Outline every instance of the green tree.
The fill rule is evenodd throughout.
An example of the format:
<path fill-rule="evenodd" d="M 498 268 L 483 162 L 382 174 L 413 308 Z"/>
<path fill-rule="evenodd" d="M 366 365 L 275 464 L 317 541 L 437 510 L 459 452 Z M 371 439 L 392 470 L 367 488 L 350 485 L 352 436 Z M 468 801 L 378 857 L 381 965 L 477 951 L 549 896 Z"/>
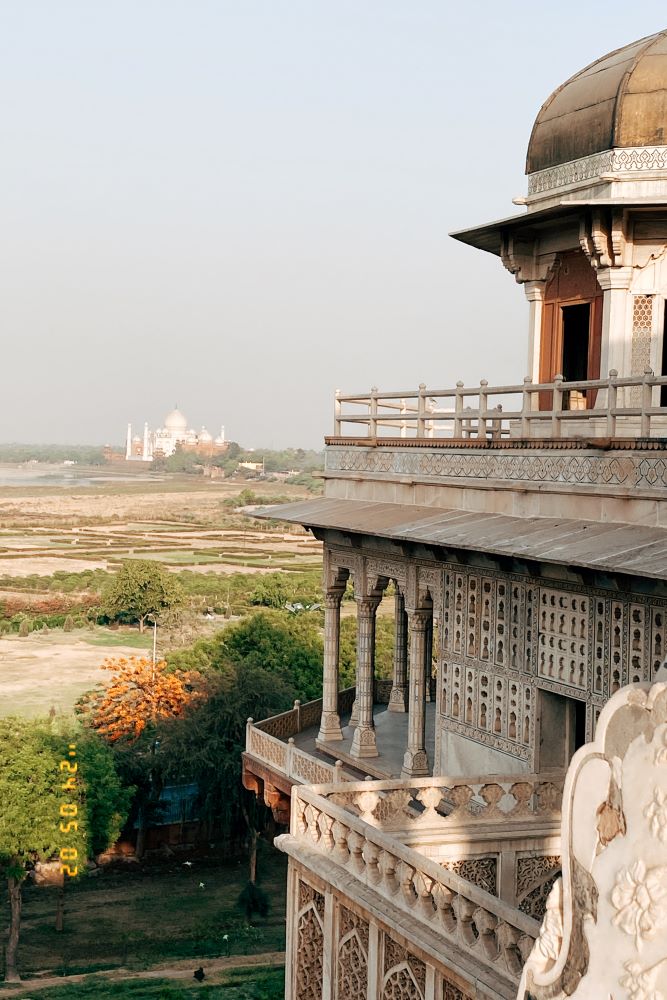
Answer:
<path fill-rule="evenodd" d="M 209 640 L 201 640 L 188 650 L 172 652 L 167 657 L 170 667 L 185 670 L 191 669 L 207 673 L 214 672 L 230 664 L 241 667 L 245 670 L 260 668 L 272 675 L 276 675 L 294 690 L 295 696 L 305 701 L 321 697 L 323 644 L 320 616 L 316 614 L 291 615 L 283 611 L 267 610 L 250 615 L 230 625 Z"/>
<path fill-rule="evenodd" d="M 245 834 L 251 854 L 256 840 L 257 832 L 265 823 L 268 812 L 241 784 L 241 754 L 245 746 L 246 721 L 248 717 L 265 718 L 283 711 L 293 704 L 296 690 L 282 678 L 260 667 L 233 664 L 228 661 L 218 661 L 216 671 L 208 679 L 208 699 L 192 706 L 183 717 L 172 721 L 162 729 L 159 756 L 165 779 L 197 781 L 200 798 L 200 814 L 208 836 L 221 836 L 229 841 Z"/>
<path fill-rule="evenodd" d="M 8 883 L 10 906 L 10 925 L 6 956 L 5 981 L 18 981 L 17 955 L 20 931 L 22 886 L 29 871 L 36 863 L 59 859 L 63 865 L 63 877 L 76 877 L 84 868 L 92 843 L 108 845 L 109 839 L 117 835 L 126 799 L 114 780 L 107 782 L 113 769 L 102 749 L 86 742 L 80 762 L 78 756 L 78 731 L 59 729 L 42 720 L 29 720 L 9 717 L 0 721 L 0 870 Z"/>
<path fill-rule="evenodd" d="M 146 620 L 149 615 L 158 618 L 168 612 L 175 612 L 184 606 L 185 594 L 178 580 L 165 568 L 150 560 L 129 560 L 124 562 L 103 595 L 102 614 L 112 620 L 122 619 L 132 622 L 138 622 L 142 633 Z"/>

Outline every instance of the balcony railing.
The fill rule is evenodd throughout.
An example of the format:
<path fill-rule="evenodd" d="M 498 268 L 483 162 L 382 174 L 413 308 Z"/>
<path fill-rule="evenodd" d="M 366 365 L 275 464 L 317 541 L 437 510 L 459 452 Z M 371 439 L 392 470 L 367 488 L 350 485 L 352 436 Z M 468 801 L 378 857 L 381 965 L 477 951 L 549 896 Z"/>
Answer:
<path fill-rule="evenodd" d="M 461 381 L 453 389 L 429 389 L 422 383 L 417 390 L 381 392 L 374 388 L 367 394 L 335 394 L 334 437 L 363 438 L 450 438 L 455 440 L 554 439 L 573 437 L 644 438 L 667 436 L 667 406 L 661 406 L 662 387 L 667 385 L 667 376 L 657 376 L 648 368 L 643 375 L 620 377 L 615 370 L 610 371 L 609 377 L 595 380 L 566 382 L 558 375 L 550 383 L 533 383 L 528 376 L 521 385 L 493 386 L 483 379 L 478 387 L 465 387 Z"/>
<path fill-rule="evenodd" d="M 487 827 L 501 825 L 501 831 L 496 835 L 505 838 L 521 836 L 528 825 L 532 836 L 542 836 L 547 828 L 554 833 L 559 832 L 564 776 L 563 772 L 547 772 L 535 775 L 453 777 L 441 776 L 407 780 L 362 781 L 346 784 L 344 789 L 318 789 L 320 796 L 355 812 L 367 825 L 400 834 L 401 838 L 421 839 L 426 835 L 437 834 L 438 842 L 443 843 L 451 835 L 457 838 L 464 833 L 467 839 Z"/>
<path fill-rule="evenodd" d="M 300 749 L 294 742 L 294 737 L 306 730 L 319 725 L 322 711 L 322 698 L 302 704 L 297 699 L 292 709 L 257 723 L 248 718 L 246 729 L 246 752 L 287 778 L 299 783 L 324 783 L 355 780 L 343 771 L 341 763 L 329 764 Z M 357 688 L 351 687 L 340 692 L 338 698 L 338 710 L 341 715 L 350 713 Z"/>
<path fill-rule="evenodd" d="M 436 930 L 444 941 L 472 957 L 479 971 L 479 977 L 503 985 L 502 995 L 514 996 L 522 967 L 539 932 L 538 923 L 518 910 L 415 850 L 364 817 L 377 818 L 378 807 L 386 801 L 370 783 L 359 791 L 351 791 L 349 786 L 335 788 L 299 786 L 293 789 L 290 834 L 278 839 L 277 844 L 298 858 L 300 846 L 343 868 L 348 895 L 354 899 L 356 883 L 363 883 L 411 918 L 411 936 L 418 938 L 420 924 L 427 933 Z M 410 789 L 418 788 L 418 799 L 430 819 L 434 818 L 435 800 L 442 798 L 442 786 L 431 778 L 424 783 L 410 783 Z M 358 801 L 353 809 L 340 804 L 339 794 L 369 796 Z M 410 820 L 413 824 L 422 822 L 424 817 Z M 503 778 L 498 784 L 502 788 L 506 782 Z"/>

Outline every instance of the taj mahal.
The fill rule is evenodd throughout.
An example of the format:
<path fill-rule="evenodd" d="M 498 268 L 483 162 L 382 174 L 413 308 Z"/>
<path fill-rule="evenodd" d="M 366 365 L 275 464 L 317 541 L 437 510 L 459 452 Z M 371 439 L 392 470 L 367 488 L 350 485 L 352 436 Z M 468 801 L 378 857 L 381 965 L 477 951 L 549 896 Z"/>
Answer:
<path fill-rule="evenodd" d="M 196 452 L 208 456 L 221 453 L 227 449 L 224 426 L 221 427 L 220 434 L 215 438 L 203 425 L 199 431 L 188 427 L 187 417 L 176 407 L 165 417 L 164 425 L 152 431 L 146 421 L 142 436 L 132 434 L 132 423 L 127 424 L 125 460 L 151 462 L 156 458 L 167 458 L 172 455 L 179 449 Z"/>

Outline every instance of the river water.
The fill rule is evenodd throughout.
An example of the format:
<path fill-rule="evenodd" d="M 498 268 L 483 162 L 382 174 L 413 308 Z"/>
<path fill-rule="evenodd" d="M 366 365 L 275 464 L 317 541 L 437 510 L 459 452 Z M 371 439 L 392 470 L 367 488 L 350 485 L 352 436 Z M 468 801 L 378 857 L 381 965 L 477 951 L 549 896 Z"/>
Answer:
<path fill-rule="evenodd" d="M 77 467 L 60 464 L 38 463 L 27 463 L 19 465 L 7 464 L 0 464 L 0 487 L 13 486 L 20 487 L 27 486 L 31 487 L 44 486 L 54 487 L 63 486 L 71 486 L 75 487 L 97 485 L 114 482 L 143 481 L 152 481 L 159 482 L 164 480 L 164 476 L 147 472 L 128 474 L 110 472 L 108 468 L 103 466 L 96 468 L 88 466 Z"/>

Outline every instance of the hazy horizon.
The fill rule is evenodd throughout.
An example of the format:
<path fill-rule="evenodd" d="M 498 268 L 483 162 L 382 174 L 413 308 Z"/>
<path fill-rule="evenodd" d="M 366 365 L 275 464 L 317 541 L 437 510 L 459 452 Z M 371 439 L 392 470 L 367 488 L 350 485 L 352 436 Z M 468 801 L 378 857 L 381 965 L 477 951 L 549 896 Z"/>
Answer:
<path fill-rule="evenodd" d="M 529 133 L 542 101 L 566 78 L 606 52 L 666 26 L 658 0 L 630 8 L 563 2 L 556 18 L 551 10 L 526 12 L 489 2 L 456 6 L 430 0 L 244 0 L 119 0 L 111 5 L 72 0 L 10 0 L 0 6 L 0 79 L 5 97 L 2 118 L 0 297 L 6 348 L 0 422 L 1 441 L 96 444 L 124 440 L 126 424 L 159 426 L 176 401 L 192 426 L 220 430 L 247 447 L 319 447 L 332 428 L 333 390 L 400 389 L 480 381 L 519 382 L 525 373 L 527 306 L 523 292 L 497 259 L 459 244 L 446 236 L 451 231 L 521 211 L 510 200 L 525 193 L 524 160 Z"/>

